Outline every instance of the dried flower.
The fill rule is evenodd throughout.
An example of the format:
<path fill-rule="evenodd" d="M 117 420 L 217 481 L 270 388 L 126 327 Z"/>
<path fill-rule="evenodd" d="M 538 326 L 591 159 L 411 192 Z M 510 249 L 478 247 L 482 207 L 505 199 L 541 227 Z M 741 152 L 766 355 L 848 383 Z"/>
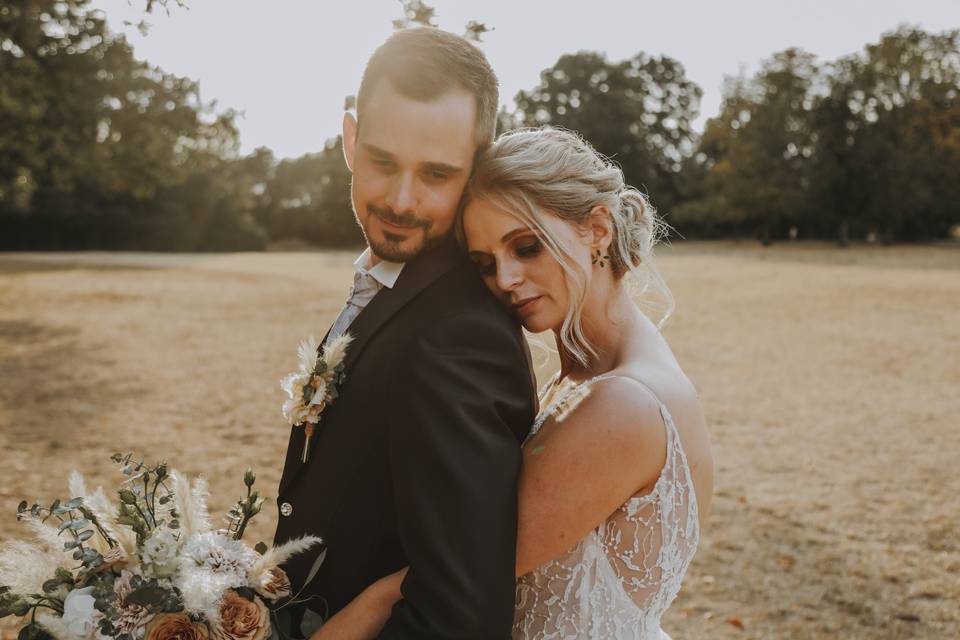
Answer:
<path fill-rule="evenodd" d="M 219 623 L 214 628 L 214 637 L 218 640 L 263 640 L 270 630 L 269 611 L 263 602 L 258 598 L 249 601 L 233 591 L 228 591 L 221 601 Z"/>
<path fill-rule="evenodd" d="M 243 543 L 218 533 L 210 532 L 191 536 L 183 546 L 182 561 L 184 570 L 202 568 L 214 574 L 228 576 L 232 581 L 231 586 L 237 587 L 245 586 L 247 573 L 252 569 L 257 559 L 258 555 Z"/>
<path fill-rule="evenodd" d="M 144 640 L 209 640 L 209 635 L 206 625 L 192 622 L 186 614 L 180 613 L 166 613 L 157 615 L 151 623 L 146 627 Z"/>
<path fill-rule="evenodd" d="M 256 587 L 256 592 L 268 601 L 272 602 L 289 597 L 292 593 L 291 583 L 286 573 L 280 567 L 274 567 L 263 574 L 261 581 Z"/>
<path fill-rule="evenodd" d="M 142 636 L 145 630 L 145 625 L 152 621 L 155 616 L 149 609 L 143 606 L 127 602 L 127 598 L 133 590 L 131 580 L 134 574 L 124 569 L 114 583 L 114 589 L 117 599 L 117 609 L 120 617 L 113 621 L 114 626 L 122 633 L 127 633 L 136 638 Z"/>

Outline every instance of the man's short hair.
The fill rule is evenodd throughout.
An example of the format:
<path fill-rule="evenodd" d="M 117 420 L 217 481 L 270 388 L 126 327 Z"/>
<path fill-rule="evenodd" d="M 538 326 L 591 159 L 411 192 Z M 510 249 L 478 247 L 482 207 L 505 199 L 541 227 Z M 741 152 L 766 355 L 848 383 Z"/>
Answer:
<path fill-rule="evenodd" d="M 499 101 L 498 79 L 483 53 L 475 46 L 460 36 L 433 27 L 419 27 L 397 31 L 375 50 L 366 66 L 357 95 L 357 112 L 359 121 L 369 97 L 378 81 L 386 78 L 397 92 L 414 100 L 431 101 L 456 88 L 467 90 L 474 96 L 476 107 L 476 129 L 475 136 L 478 148 L 484 148 L 490 144 L 495 134 Z"/>

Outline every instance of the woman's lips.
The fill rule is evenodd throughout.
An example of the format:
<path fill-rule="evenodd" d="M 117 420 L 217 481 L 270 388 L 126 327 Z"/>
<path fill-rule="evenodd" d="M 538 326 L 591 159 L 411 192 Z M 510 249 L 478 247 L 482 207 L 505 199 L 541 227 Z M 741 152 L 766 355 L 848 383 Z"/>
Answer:
<path fill-rule="evenodd" d="M 512 304 L 513 307 L 516 313 L 522 317 L 529 315 L 532 311 L 535 305 L 540 299 L 543 296 L 535 296 L 522 299 Z"/>

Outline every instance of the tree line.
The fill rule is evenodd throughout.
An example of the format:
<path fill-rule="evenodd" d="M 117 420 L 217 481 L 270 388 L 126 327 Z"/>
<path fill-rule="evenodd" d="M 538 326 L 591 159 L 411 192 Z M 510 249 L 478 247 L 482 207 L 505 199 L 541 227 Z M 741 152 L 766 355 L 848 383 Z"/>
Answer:
<path fill-rule="evenodd" d="M 702 93 L 677 60 L 641 52 L 622 62 L 588 51 L 564 55 L 500 114 L 500 129 L 547 124 L 574 129 L 622 167 L 629 183 L 644 189 L 680 237 L 758 237 L 763 243 L 794 236 L 835 239 L 842 243 L 868 236 L 891 242 L 944 238 L 960 218 L 960 31 L 934 33 L 903 26 L 853 55 L 825 63 L 799 49 L 787 49 L 766 59 L 755 74 L 728 78 L 719 115 L 708 120 L 702 134 L 693 129 Z M 357 245 L 362 239 L 350 212 L 349 181 L 339 138 L 333 138 L 318 152 L 279 161 L 266 147 L 242 156 L 234 112 L 202 99 L 198 82 L 169 74 L 136 57 L 123 35 L 112 33 L 87 0 L 1 0 L 0 5 L 0 249 L 256 250 L 289 238 L 325 247 Z M 404 0 L 404 15 L 394 25 L 432 24 L 433 10 L 419 0 Z M 467 25 L 467 34 L 478 40 L 490 28 L 476 22 Z"/>

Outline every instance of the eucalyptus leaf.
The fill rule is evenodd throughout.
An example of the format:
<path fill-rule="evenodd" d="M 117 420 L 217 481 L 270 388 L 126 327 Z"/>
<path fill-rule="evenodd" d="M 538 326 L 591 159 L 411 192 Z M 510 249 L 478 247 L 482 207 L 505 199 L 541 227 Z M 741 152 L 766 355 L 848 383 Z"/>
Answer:
<path fill-rule="evenodd" d="M 68 550 L 73 549 L 80 546 L 81 542 L 77 540 L 69 540 L 64 543 L 64 550 Z"/>
<path fill-rule="evenodd" d="M 36 623 L 30 623 L 21 629 L 18 635 L 18 640 L 52 640 L 52 636 L 42 627 Z"/>
<path fill-rule="evenodd" d="M 64 506 L 71 509 L 77 509 L 83 505 L 84 501 L 82 497 L 78 497 L 70 500 Z"/>
<path fill-rule="evenodd" d="M 17 510 L 18 514 L 21 513 L 25 512 L 28 508 L 28 502 L 25 500 L 19 503 Z"/>
<path fill-rule="evenodd" d="M 52 593 L 57 591 L 62 583 L 59 579 L 52 579 L 44 582 L 42 586 L 42 590 L 47 594 Z"/>
<path fill-rule="evenodd" d="M 92 538 L 94 534 L 93 530 L 88 529 L 80 532 L 79 537 L 79 542 L 84 542 Z"/>
<path fill-rule="evenodd" d="M 166 591 L 159 587 L 150 585 L 132 591 L 127 597 L 125 602 L 129 605 L 137 605 L 146 607 L 155 606 L 162 604 L 166 596 Z"/>

